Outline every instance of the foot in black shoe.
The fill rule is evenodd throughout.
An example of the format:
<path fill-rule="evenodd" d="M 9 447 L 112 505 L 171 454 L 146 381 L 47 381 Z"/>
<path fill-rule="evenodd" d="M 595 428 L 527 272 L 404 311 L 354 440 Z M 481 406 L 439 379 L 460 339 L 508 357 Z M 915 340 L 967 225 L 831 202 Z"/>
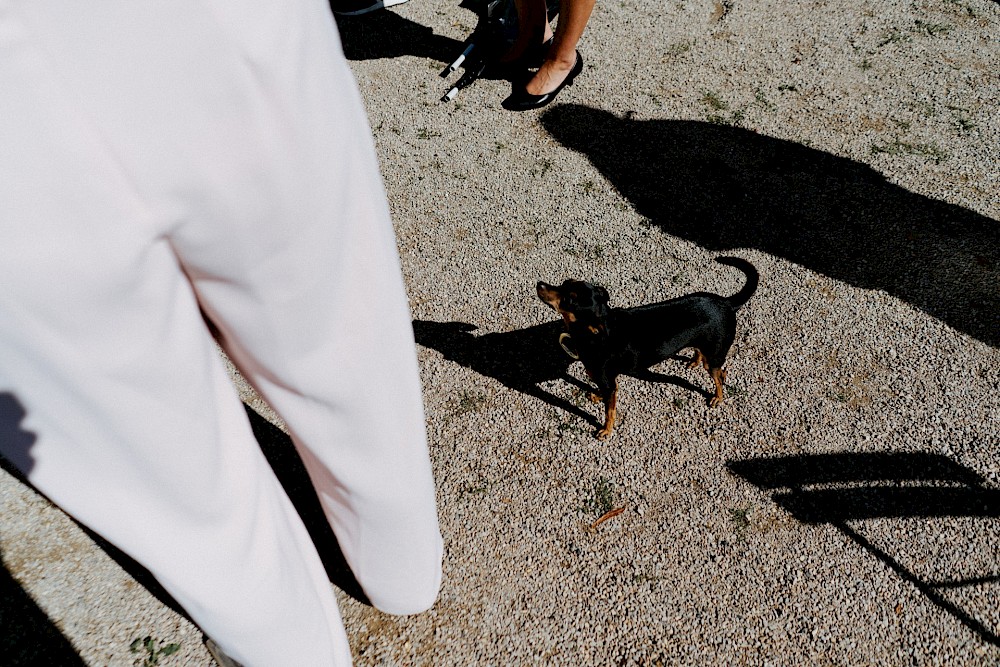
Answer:
<path fill-rule="evenodd" d="M 552 102 L 563 88 L 573 84 L 574 79 L 583 70 L 583 58 L 577 50 L 575 64 L 564 80 L 552 91 L 538 95 L 534 95 L 527 92 L 525 85 L 518 86 L 510 96 L 502 102 L 503 108 L 513 111 L 524 111 L 541 108 Z"/>

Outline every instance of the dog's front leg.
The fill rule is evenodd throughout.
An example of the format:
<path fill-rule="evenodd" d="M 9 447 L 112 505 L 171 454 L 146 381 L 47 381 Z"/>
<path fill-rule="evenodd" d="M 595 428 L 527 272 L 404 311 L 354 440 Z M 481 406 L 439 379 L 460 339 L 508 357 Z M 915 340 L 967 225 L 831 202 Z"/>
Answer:
<path fill-rule="evenodd" d="M 605 408 L 605 425 L 597 432 L 596 437 L 603 440 L 611 435 L 616 417 L 617 394 L 618 390 L 616 379 L 611 382 L 609 389 L 602 389 L 601 395 Z"/>

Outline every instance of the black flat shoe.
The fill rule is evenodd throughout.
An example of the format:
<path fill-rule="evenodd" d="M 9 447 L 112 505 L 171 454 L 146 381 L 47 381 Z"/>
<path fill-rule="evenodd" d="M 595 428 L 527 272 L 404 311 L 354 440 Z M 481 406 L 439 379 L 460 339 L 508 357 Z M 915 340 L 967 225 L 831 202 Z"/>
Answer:
<path fill-rule="evenodd" d="M 583 57 L 577 50 L 576 55 L 576 62 L 572 69 L 562 83 L 550 92 L 539 95 L 533 95 L 528 93 L 523 85 L 515 89 L 513 93 L 502 102 L 502 107 L 511 111 L 524 111 L 541 108 L 552 102 L 563 88 L 573 84 L 574 79 L 583 70 Z"/>

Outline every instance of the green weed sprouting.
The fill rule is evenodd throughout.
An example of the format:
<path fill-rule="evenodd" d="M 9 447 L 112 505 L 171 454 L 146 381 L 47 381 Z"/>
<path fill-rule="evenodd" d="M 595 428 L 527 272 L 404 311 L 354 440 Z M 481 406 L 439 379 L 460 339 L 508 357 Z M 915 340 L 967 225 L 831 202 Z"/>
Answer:
<path fill-rule="evenodd" d="M 143 638 L 136 638 L 130 645 L 130 652 L 135 653 L 145 653 L 134 664 L 144 667 L 154 667 L 159 664 L 159 660 L 175 653 L 180 650 L 180 643 L 170 643 L 163 646 L 161 641 L 154 640 L 150 635 Z"/>

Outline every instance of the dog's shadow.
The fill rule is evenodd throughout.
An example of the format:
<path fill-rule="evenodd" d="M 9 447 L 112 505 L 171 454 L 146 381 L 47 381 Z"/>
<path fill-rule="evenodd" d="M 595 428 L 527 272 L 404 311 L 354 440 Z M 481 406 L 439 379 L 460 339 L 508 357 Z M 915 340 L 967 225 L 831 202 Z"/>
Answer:
<path fill-rule="evenodd" d="M 474 334 L 478 327 L 464 322 L 439 322 L 415 320 L 413 326 L 416 342 L 420 345 L 440 352 L 445 358 L 480 374 L 497 380 L 505 386 L 538 399 L 556 408 L 574 415 L 597 427 L 601 426 L 594 414 L 590 414 L 573 403 L 542 388 L 543 383 L 562 380 L 586 392 L 594 391 L 593 387 L 569 374 L 569 367 L 574 361 L 561 348 L 557 339 L 564 330 L 563 323 L 558 320 L 522 329 L 499 333 Z M 682 378 L 653 371 L 644 371 L 634 375 L 639 379 L 669 384 L 707 396 L 705 391 Z"/>

